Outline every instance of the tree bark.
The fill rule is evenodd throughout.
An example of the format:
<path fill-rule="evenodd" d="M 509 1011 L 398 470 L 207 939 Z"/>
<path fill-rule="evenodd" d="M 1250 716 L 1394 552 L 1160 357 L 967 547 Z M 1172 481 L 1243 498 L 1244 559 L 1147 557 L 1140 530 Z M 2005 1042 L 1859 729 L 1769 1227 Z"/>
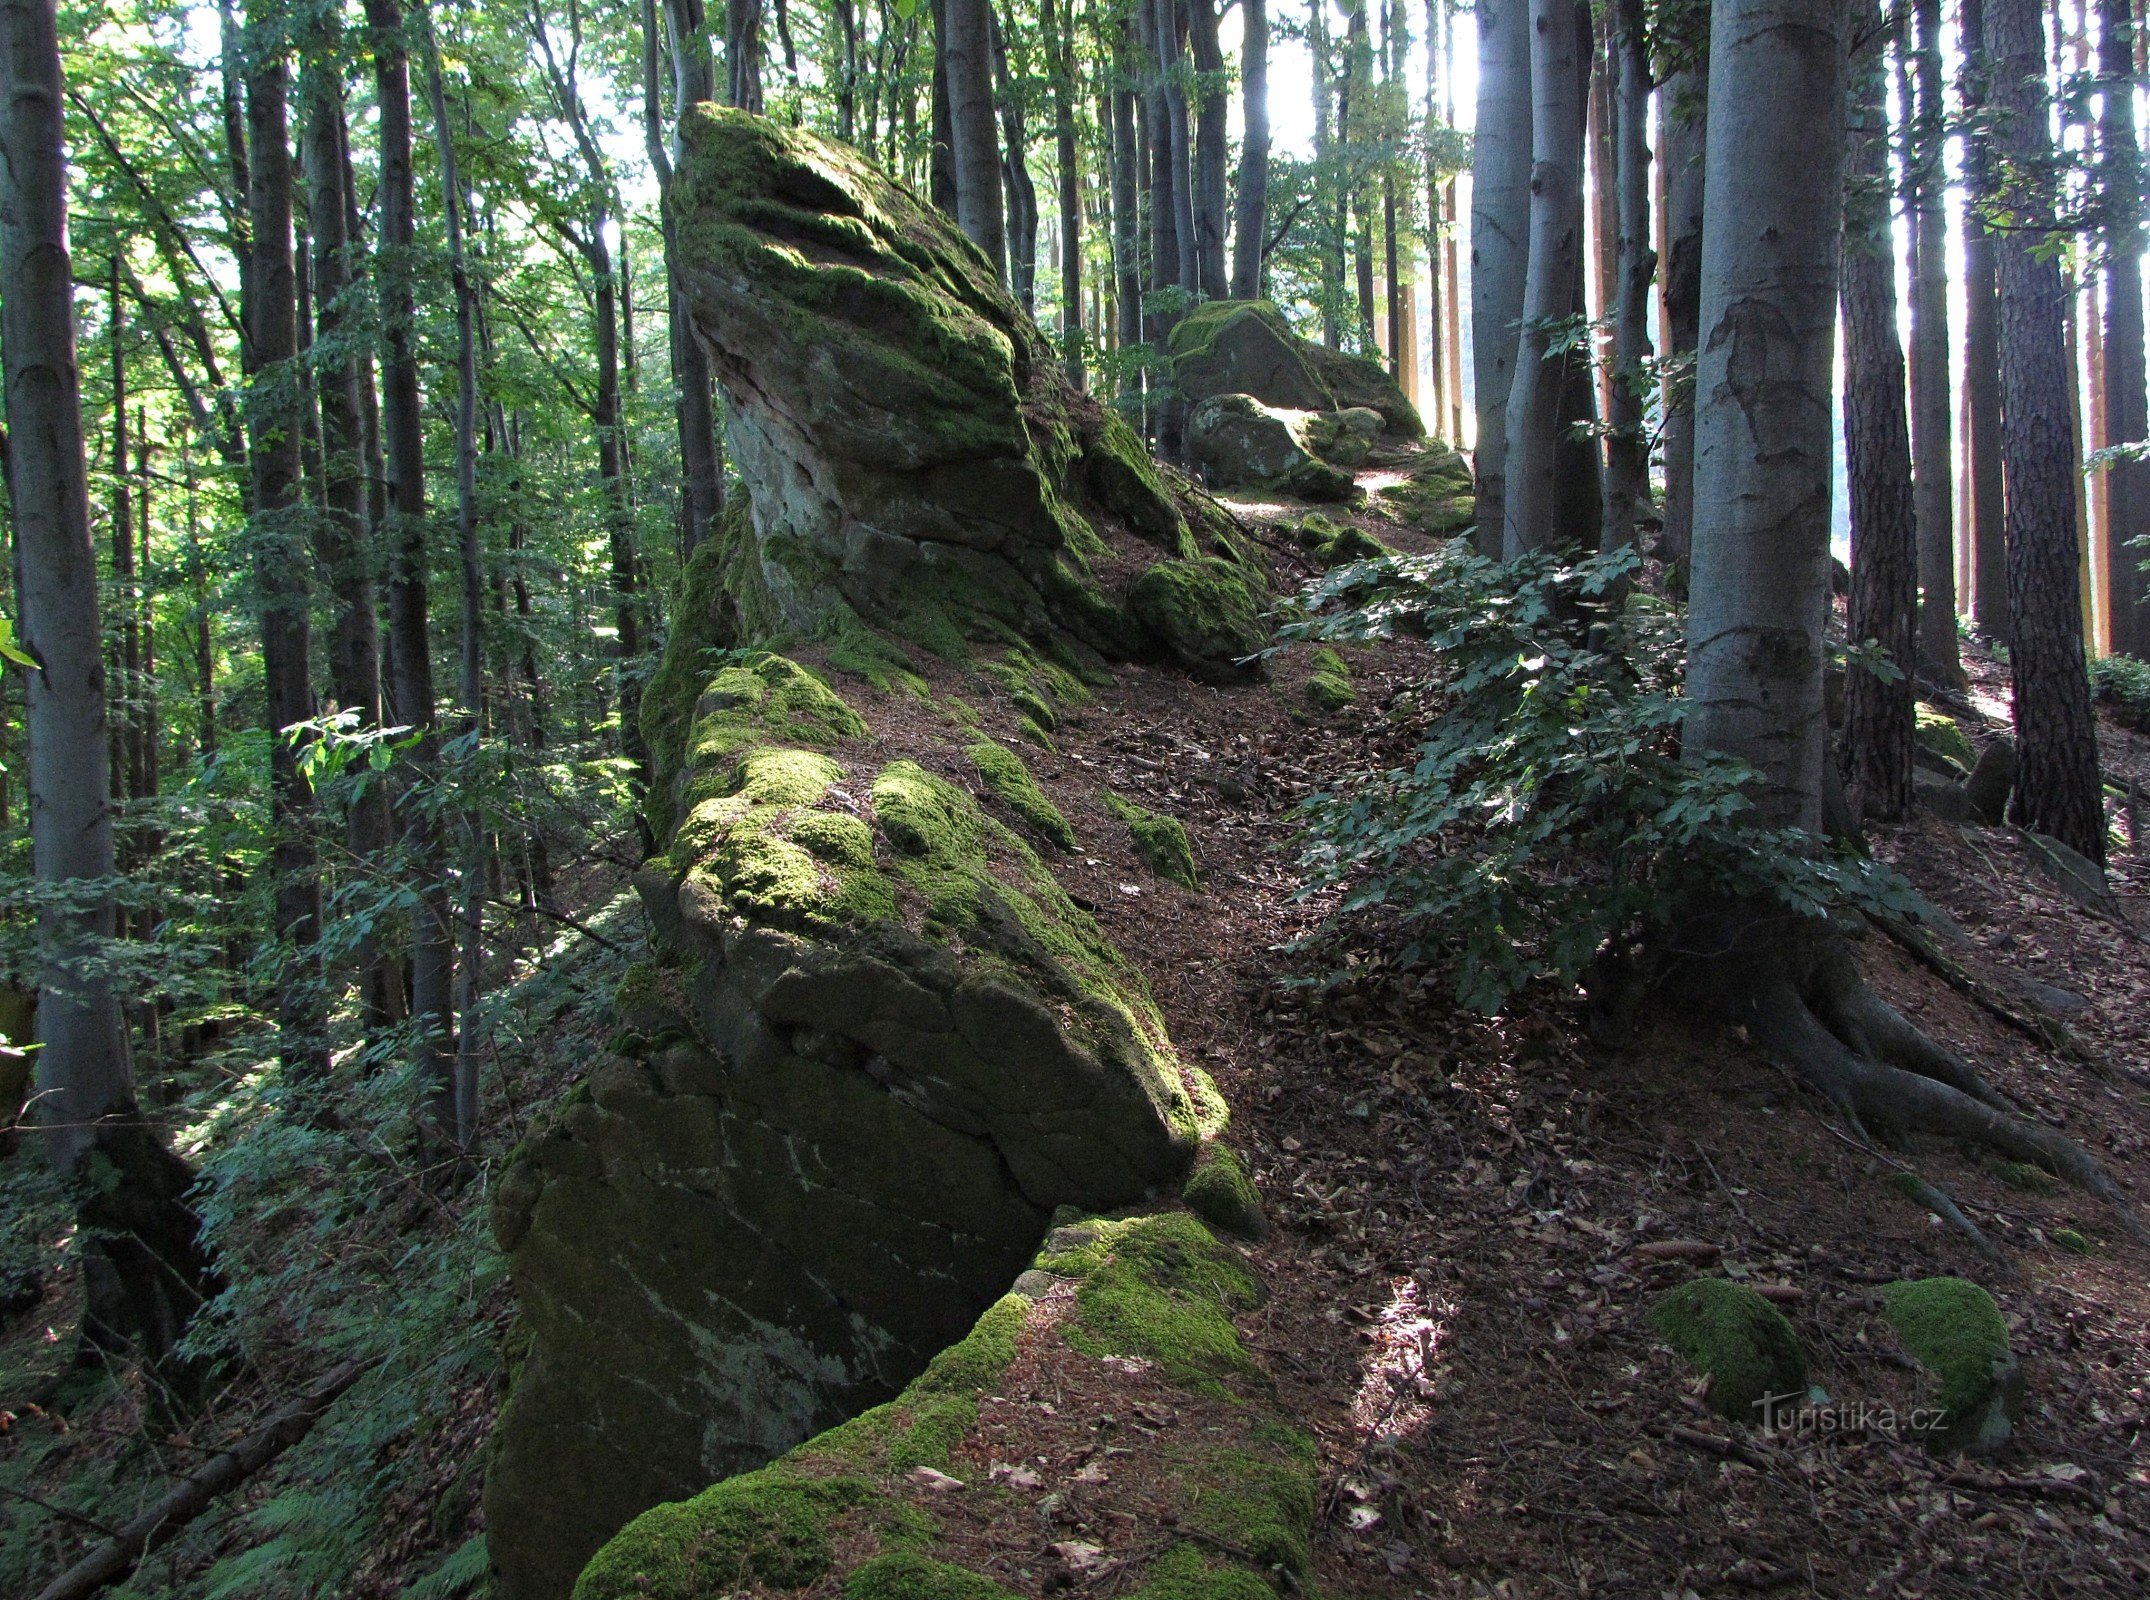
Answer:
<path fill-rule="evenodd" d="M 1651 78 L 1642 0 L 1616 0 L 1608 49 L 1616 84 L 1614 95 L 1615 159 L 1618 232 L 1617 295 L 1608 423 L 1604 546 L 1635 544 L 1640 525 L 1651 509 L 1648 442 L 1645 432 L 1644 399 L 1652 348 L 1648 323 L 1650 291 L 1658 265 L 1652 241 L 1650 162 L 1648 125 Z"/>
<path fill-rule="evenodd" d="M 1327 18 L 1328 0 L 1308 0 L 1308 37 L 1315 118 L 1311 201 L 1316 219 L 1316 234 L 1320 265 L 1320 311 L 1324 346 L 1331 350 L 1341 349 L 1341 318 L 1345 296 L 1344 229 L 1336 207 L 1327 203 L 1326 188 L 1342 188 L 1336 170 L 1339 164 L 1338 148 L 1345 136 L 1336 114 L 1330 80 L 1331 52 Z"/>
<path fill-rule="evenodd" d="M 2044 19 L 2037 0 L 1989 0 L 1986 7 L 1997 156 L 2008 178 L 1999 196 L 2014 224 L 1996 240 L 2013 708 L 2019 762 L 2013 814 L 2023 826 L 2051 835 L 2102 865 L 2106 838 L 2096 731 L 2085 670 L 2076 489 L 2078 471 L 2066 341 L 2067 293 L 2059 263 L 2046 248 L 2056 229 L 2048 107 Z"/>
<path fill-rule="evenodd" d="M 1081 392 L 1086 386 L 1082 205 L 1080 165 L 1075 118 L 1075 20 L 1073 3 L 1057 7 L 1053 0 L 1044 0 L 1042 26 L 1051 67 L 1059 228 L 1061 295 L 1061 337 L 1063 368 L 1072 386 Z"/>
<path fill-rule="evenodd" d="M 1235 299 L 1262 298 L 1267 245 L 1270 136 L 1268 101 L 1268 25 L 1265 0 L 1241 0 L 1243 27 L 1241 66 L 1243 135 L 1234 220 L 1234 240 L 1230 295 Z"/>
<path fill-rule="evenodd" d="M 1192 204 L 1200 292 L 1207 299 L 1222 299 L 1227 293 L 1226 223 L 1228 202 L 1227 166 L 1229 157 L 1228 101 L 1215 0 L 1184 0 L 1192 67 L 1197 75 Z"/>
<path fill-rule="evenodd" d="M 1503 552 L 1506 559 L 1553 544 L 1557 537 L 1557 459 L 1565 362 L 1553 348 L 1558 326 L 1576 310 L 1581 257 L 1584 58 L 1576 0 L 1532 0 L 1529 9 L 1532 119 L 1528 246 L 1521 324 L 1508 404 Z"/>
<path fill-rule="evenodd" d="M 930 12 L 935 46 L 931 82 L 930 146 L 928 164 L 930 192 L 933 204 L 951 216 L 957 215 L 957 183 L 953 143 L 951 103 L 947 71 L 949 54 L 946 0 L 932 0 Z"/>
<path fill-rule="evenodd" d="M 731 106 L 757 114 L 763 110 L 761 13 L 763 0 L 727 0 L 725 19 L 726 47 L 727 101 Z"/>
<path fill-rule="evenodd" d="M 1972 571 L 1972 617 L 1975 626 L 1990 638 L 2005 639 L 2009 630 L 1999 323 L 1995 237 L 1980 209 L 1994 182 L 1991 136 L 1984 124 L 1990 103 L 1990 66 L 1985 43 L 1984 0 L 1960 0 L 1960 44 L 1963 55 L 1961 98 L 1966 109 L 1965 176 L 1971 203 L 1965 207 L 1965 406 L 1968 413 L 1966 467 L 1969 487 L 1966 519 Z"/>
<path fill-rule="evenodd" d="M 1823 705 L 1823 634 L 1830 587 L 1831 391 L 1843 199 L 1846 20 L 1843 0 L 1717 0 L 1712 12 L 1709 99 L 1741 113 L 1715 117 L 1706 153 L 1702 328 L 1697 394 L 1696 494 L 1689 610 L 1686 745 L 1742 759 L 1759 775 L 1750 789 L 1756 826 L 1821 830 L 1826 721 Z"/>
<path fill-rule="evenodd" d="M 1529 13 L 1526 0 L 1478 0 L 1479 76 L 1474 150 L 1470 250 L 1476 411 L 1476 543 L 1481 554 L 1496 557 L 1501 553 L 1506 516 L 1508 404 L 1513 385 L 1530 235 L 1530 175 L 1532 134 Z"/>
<path fill-rule="evenodd" d="M 2109 445 L 2150 442 L 2150 398 L 2146 398 L 2144 309 L 2141 270 L 2144 247 L 2143 170 L 2134 110 L 2136 21 L 2129 0 L 2100 0 L 2100 71 L 2106 81 L 2100 125 L 2107 250 L 2104 323 L 2106 428 Z M 2140 541 L 2150 540 L 2150 462 L 2118 461 L 2106 468 L 2107 524 L 2105 580 L 2108 594 L 2112 653 L 2150 659 L 2150 593 L 2146 593 L 2143 564 L 2150 552 Z"/>
<path fill-rule="evenodd" d="M 1022 101 L 1014 86 L 1004 32 L 997 12 L 989 1 L 987 13 L 994 83 L 1005 147 L 1000 164 L 1004 191 L 1011 286 L 1026 315 L 1036 317 L 1035 287 L 1038 225 L 1038 206 L 1035 186 L 1027 165 L 1027 127 Z"/>
<path fill-rule="evenodd" d="M 1668 377 L 1661 390 L 1666 484 L 1659 553 L 1668 565 L 1684 569 L 1690 557 L 1694 511 L 1695 394 L 1692 369 L 1697 357 L 1701 309 L 1708 70 L 1706 64 L 1671 75 L 1660 92 L 1661 122 L 1664 129 L 1667 250 L 1662 294 L 1668 339 Z"/>
<path fill-rule="evenodd" d="M 0 5 L 0 341 L 7 406 L 6 454 L 22 650 L 37 663 L 25 676 L 32 872 L 41 885 L 109 884 L 116 874 L 98 575 L 92 538 L 67 220 L 62 74 L 53 0 L 5 0 Z M 37 1114 L 54 1167 L 80 1182 L 81 1236 L 88 1249 L 84 1335 L 92 1345 L 135 1348 L 167 1384 L 191 1395 L 202 1374 L 171 1352 L 215 1280 L 201 1249 L 199 1220 L 184 1198 L 193 1174 L 139 1115 L 118 1001 L 99 948 L 115 931 L 110 895 L 93 889 L 41 905 L 38 913 Z"/>
<path fill-rule="evenodd" d="M 1928 681 L 1952 688 L 1965 683 L 1957 636 L 1949 337 L 1945 147 L 1946 134 L 1939 36 L 1939 0 L 1915 0 L 1916 111 L 1909 139 L 1909 170 L 1916 264 L 1911 296 L 1911 442 L 1917 522 L 1917 672 Z"/>
<path fill-rule="evenodd" d="M 1007 276 L 1007 244 L 998 135 L 994 125 L 989 0 L 941 0 L 945 26 L 940 38 L 950 105 L 950 132 L 958 223 L 1005 283 Z"/>
<path fill-rule="evenodd" d="M 1919 544 L 1913 504 L 1911 443 L 1905 409 L 1905 366 L 1897 329 L 1897 293 L 1889 163 L 1884 34 L 1878 0 L 1858 0 L 1854 32 L 1869 43 L 1853 65 L 1841 301 L 1846 339 L 1845 424 L 1852 535 L 1848 632 L 1853 643 L 1876 640 L 1898 672 L 1891 680 L 1855 664 L 1847 669 L 1844 768 L 1850 796 L 1867 817 L 1891 822 L 1905 816 L 1911 801 L 1915 677 L 1920 664 L 1917 632 Z"/>

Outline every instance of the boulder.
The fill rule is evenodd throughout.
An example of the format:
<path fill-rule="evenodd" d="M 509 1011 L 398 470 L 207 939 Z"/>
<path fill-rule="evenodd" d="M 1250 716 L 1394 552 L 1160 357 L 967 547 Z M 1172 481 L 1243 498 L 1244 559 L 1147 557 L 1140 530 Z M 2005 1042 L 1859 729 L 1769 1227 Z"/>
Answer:
<path fill-rule="evenodd" d="M 1751 1286 L 1722 1278 L 1696 1278 L 1675 1288 L 1652 1307 L 1649 1319 L 1656 1330 L 1689 1364 L 1709 1378 L 1708 1405 L 1729 1420 L 1750 1425 L 1763 1425 L 1765 1409 L 1802 1402 L 1807 1386 L 1807 1359 L 1794 1329 L 1781 1312 Z"/>
<path fill-rule="evenodd" d="M 1882 1288 L 1883 1316 L 1906 1351 L 1933 1379 L 1931 1403 L 1915 1421 L 1920 1438 L 1937 1452 L 1993 1453 L 2007 1442 L 2026 1395 L 2021 1365 L 2011 1349 L 2006 1322 L 1989 1292 L 1961 1278 L 1942 1277 L 1896 1282 Z"/>
<path fill-rule="evenodd" d="M 1180 392 L 1196 403 L 1215 394 L 1244 393 L 1278 408 L 1318 413 L 1365 407 L 1381 417 L 1385 434 L 1412 440 L 1425 436 L 1424 423 L 1397 383 L 1375 362 L 1331 350 L 1294 334 L 1282 313 L 1269 301 L 1210 300 L 1186 315 L 1173 330 L 1168 347 Z"/>
<path fill-rule="evenodd" d="M 1353 406 L 1336 411 L 1317 414 L 1309 420 L 1304 437 L 1309 448 L 1322 459 L 1340 467 L 1353 468 L 1365 461 L 1383 431 L 1384 419 L 1378 411 L 1362 406 Z"/>
<path fill-rule="evenodd" d="M 1213 559 L 1159 562 L 1139 577 L 1129 592 L 1130 609 L 1149 634 L 1188 670 L 1210 681 L 1234 681 L 1254 676 L 1261 670 L 1258 655 L 1270 642 L 1270 630 L 1263 620 L 1266 592 L 1234 563 Z"/>
<path fill-rule="evenodd" d="M 1191 457 L 1208 482 L 1217 487 L 1274 489 L 1319 502 L 1349 500 L 1357 490 L 1350 474 L 1318 457 L 1311 439 L 1317 419 L 1313 414 L 1267 406 L 1249 394 L 1215 394 L 1194 406 L 1187 421 L 1186 438 Z"/>

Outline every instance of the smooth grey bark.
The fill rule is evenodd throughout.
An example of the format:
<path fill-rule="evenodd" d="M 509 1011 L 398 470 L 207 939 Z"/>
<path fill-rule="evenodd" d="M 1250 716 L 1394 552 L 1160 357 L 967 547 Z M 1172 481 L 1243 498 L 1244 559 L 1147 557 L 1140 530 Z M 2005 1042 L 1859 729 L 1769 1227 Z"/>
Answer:
<path fill-rule="evenodd" d="M 1224 79 L 1225 64 L 1218 36 L 1217 0 L 1184 0 L 1189 52 L 1197 76 L 1192 201 L 1200 292 L 1209 299 L 1225 298 L 1228 288 L 1226 245 L 1229 146 L 1227 89 Z"/>
<path fill-rule="evenodd" d="M 2134 107 L 2136 25 L 2130 0 L 2100 0 L 2100 71 L 2106 82 L 2100 124 L 2106 253 L 2104 329 L 2106 436 L 2109 445 L 2150 441 L 2150 396 L 2146 396 L 2144 309 L 2141 272 L 2144 247 L 2143 190 L 2144 174 Z M 2107 543 L 2104 572 L 2110 608 L 2112 653 L 2150 659 L 2150 594 L 2146 594 L 2143 565 L 2150 552 L 2140 541 L 2150 538 L 2150 462 L 2118 461 L 2107 467 Z"/>
<path fill-rule="evenodd" d="M 1069 381 L 1079 392 L 1086 387 L 1084 334 L 1081 176 L 1074 109 L 1074 7 L 1044 0 L 1041 21 L 1051 69 L 1060 247 L 1062 360 Z"/>
<path fill-rule="evenodd" d="M 1911 289 L 1911 451 L 1916 503 L 1918 600 L 1917 671 L 1922 678 L 1946 686 L 1960 686 L 1965 680 L 1958 647 L 1954 533 L 1953 432 L 1949 327 L 1945 147 L 1946 133 L 1941 61 L 1939 0 L 1916 0 L 1914 11 L 1915 57 L 1916 108 L 1909 140 L 1909 183 L 1913 213 L 1915 270 Z"/>
<path fill-rule="evenodd" d="M 951 216 L 957 215 L 957 185 L 953 148 L 952 119 L 947 73 L 948 35 L 945 0 L 932 0 L 930 11 L 934 47 L 931 92 L 928 174 L 932 203 Z"/>
<path fill-rule="evenodd" d="M 1991 141 L 1986 125 L 1990 97 L 1983 0 L 1961 0 L 1959 45 L 1963 58 L 1960 97 L 1966 112 L 1965 181 L 1972 203 L 1965 206 L 1965 462 L 1968 480 L 1966 530 L 1971 552 L 1973 624 L 1990 638 L 2005 639 L 2009 627 L 1996 261 L 1993 235 L 1981 210 L 1993 183 Z"/>
<path fill-rule="evenodd" d="M 1694 501 L 1695 400 L 1692 367 L 1697 355 L 1701 308 L 1708 75 L 1706 66 L 1673 74 L 1660 91 L 1660 116 L 1664 133 L 1666 258 L 1662 291 L 1668 343 L 1668 377 L 1661 390 L 1666 482 L 1659 553 L 1668 565 L 1683 565 L 1690 558 Z"/>
<path fill-rule="evenodd" d="M 1144 342 L 1142 299 L 1144 277 L 1141 260 L 1140 189 L 1138 175 L 1142 154 L 1136 130 L 1136 95 L 1131 88 L 1115 86 L 1110 93 L 1110 124 L 1112 132 L 1110 187 L 1113 228 L 1113 271 L 1119 345 L 1123 352 L 1132 352 Z M 1127 84 L 1130 69 L 1125 42 L 1125 30 L 1115 30 L 1113 42 L 1115 84 Z"/>
<path fill-rule="evenodd" d="M 2102 865 L 2106 840 L 2096 730 L 2086 673 L 2079 582 L 2078 463 L 2067 344 L 2068 296 L 2059 261 L 2045 247 L 2057 229 L 2048 112 L 2044 18 L 2037 0 L 1989 0 L 1986 9 L 1997 161 L 2006 177 L 2001 199 L 2013 225 L 1996 240 L 2011 659 L 2018 770 L 2012 814 L 2021 825 L 2049 834 Z"/>
<path fill-rule="evenodd" d="M 1686 746 L 1740 758 L 1759 774 L 1750 792 L 1756 825 L 1820 831 L 1827 724 L 1823 706 L 1823 630 L 1830 597 L 1831 397 L 1843 197 L 1846 18 L 1842 0 L 1718 0 L 1712 9 L 1709 99 L 1716 108 L 1706 154 L 1701 343 L 1696 398 L 1696 483 L 1689 613 Z"/>
<path fill-rule="evenodd" d="M 1170 194 L 1177 261 L 1175 285 L 1191 295 L 1201 290 L 1199 225 L 1194 187 L 1194 145 L 1184 65 L 1180 0 L 1148 0 L 1154 35 L 1153 45 L 1159 65 L 1171 174 Z"/>
<path fill-rule="evenodd" d="M 1345 293 L 1344 228 L 1336 213 L 1320 204 L 1319 187 L 1325 182 L 1333 182 L 1332 173 L 1337 160 L 1337 147 L 1346 138 L 1331 100 L 1330 67 L 1331 46 L 1327 18 L 1328 0 L 1308 0 L 1308 38 L 1315 117 L 1314 156 L 1317 190 L 1313 200 L 1320 264 L 1320 309 L 1324 347 L 1333 350 L 1341 349 L 1341 316 Z"/>
<path fill-rule="evenodd" d="M 1477 419 L 1475 470 L 1478 550 L 1489 557 L 1500 555 L 1505 525 L 1507 418 L 1518 344 L 1530 226 L 1531 107 L 1528 9 L 1524 0 L 1478 0 L 1479 74 L 1474 152 L 1470 249 L 1474 371 Z"/>
<path fill-rule="evenodd" d="M 1267 239 L 1270 138 L 1267 83 L 1269 34 L 1265 0 L 1241 0 L 1243 36 L 1241 62 L 1243 139 L 1235 202 L 1233 254 L 1230 293 L 1233 299 L 1262 298 Z"/>
<path fill-rule="evenodd" d="M 1005 143 L 1001 161 L 1011 286 L 1026 315 L 1036 317 L 1035 286 L 1038 224 L 1038 205 L 1035 186 L 1027 165 L 1027 129 L 1023 104 L 1013 84 L 1004 34 L 997 10 L 988 4 L 988 26 L 995 94 Z"/>
<path fill-rule="evenodd" d="M 990 0 L 941 0 L 945 26 L 940 42 L 950 105 L 950 138 L 958 224 L 1005 282 L 1007 275 L 1007 245 L 999 141 L 994 122 Z"/>
<path fill-rule="evenodd" d="M 1648 324 L 1650 292 L 1658 264 L 1652 241 L 1650 157 L 1647 126 L 1652 85 L 1642 0 L 1614 0 L 1608 48 L 1614 76 L 1614 165 L 1618 223 L 1617 288 L 1606 458 L 1607 462 L 1603 544 L 1608 548 L 1635 543 L 1640 525 L 1652 509 L 1644 400 L 1652 343 Z"/>
<path fill-rule="evenodd" d="M 1531 152 L 1528 243 L 1521 320 L 1508 403 L 1502 550 L 1505 558 L 1549 546 L 1557 537 L 1557 447 L 1567 364 L 1553 348 L 1562 323 L 1576 310 L 1575 288 L 1581 264 L 1584 64 L 1577 0 L 1530 0 Z"/>
<path fill-rule="evenodd" d="M 1869 43 L 1852 65 L 1851 119 L 1841 296 L 1846 341 L 1845 424 L 1852 539 L 1848 631 L 1853 642 L 1877 641 L 1898 671 L 1892 680 L 1855 665 L 1847 670 L 1843 767 L 1849 794 L 1868 818 L 1891 821 L 1902 818 L 1911 803 L 1915 677 L 1920 664 L 1916 625 L 1920 544 L 1913 502 L 1911 433 L 1905 405 L 1905 363 L 1897 328 L 1897 292 L 1889 163 L 1884 32 L 1878 0 L 1857 0 L 1854 32 Z"/>
<path fill-rule="evenodd" d="M 725 18 L 727 103 L 734 107 L 758 114 L 763 110 L 761 17 L 763 0 L 727 0 Z"/>

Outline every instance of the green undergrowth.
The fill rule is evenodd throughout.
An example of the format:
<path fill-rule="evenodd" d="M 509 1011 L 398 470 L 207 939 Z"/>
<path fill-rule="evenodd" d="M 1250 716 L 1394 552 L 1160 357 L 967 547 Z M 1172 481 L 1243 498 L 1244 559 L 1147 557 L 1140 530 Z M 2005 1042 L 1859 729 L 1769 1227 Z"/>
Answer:
<path fill-rule="evenodd" d="M 1179 819 L 1155 813 L 1119 793 L 1107 791 L 1101 799 L 1106 809 L 1126 825 L 1136 852 L 1150 870 L 1159 877 L 1191 890 L 1200 888 L 1199 874 L 1188 833 Z"/>
<path fill-rule="evenodd" d="M 1008 1600 L 995 1580 L 937 1557 L 938 1519 L 950 1502 L 922 1493 L 911 1475 L 922 1467 L 946 1474 L 977 1420 L 980 1400 L 996 1390 L 1028 1338 L 1035 1300 L 1016 1291 L 989 1308 L 965 1339 L 942 1354 L 896 1399 L 817 1436 L 774 1463 L 637 1517 L 592 1559 L 574 1589 L 574 1600 L 703 1600 L 755 1583 L 782 1592 L 834 1579 L 846 1600 Z M 1313 1442 L 1276 1417 L 1231 1319 L 1259 1302 L 1260 1287 L 1243 1261 L 1190 1214 L 1174 1212 L 1078 1222 L 1057 1228 L 1024 1280 L 1037 1290 L 1074 1279 L 1074 1307 L 1057 1325 L 1078 1354 L 1152 1360 L 1174 1382 L 1207 1396 L 1246 1396 L 1197 1444 L 1150 1441 L 1182 1499 L 1177 1524 L 1188 1532 L 1131 1575 L 1129 1593 L 1153 1600 L 1261 1600 L 1306 1589 L 1318 1470 Z"/>
<path fill-rule="evenodd" d="M 1072 852 L 1077 846 L 1076 835 L 1064 815 L 1046 796 L 1020 755 L 988 739 L 969 745 L 966 753 L 990 791 L 1004 803 L 1035 833 L 1062 851 Z"/>

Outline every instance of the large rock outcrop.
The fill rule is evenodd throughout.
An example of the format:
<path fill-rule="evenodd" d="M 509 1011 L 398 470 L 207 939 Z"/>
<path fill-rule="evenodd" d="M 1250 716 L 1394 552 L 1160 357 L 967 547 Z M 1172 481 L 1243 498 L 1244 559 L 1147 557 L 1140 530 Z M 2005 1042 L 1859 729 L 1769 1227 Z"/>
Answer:
<path fill-rule="evenodd" d="M 1376 362 L 1330 350 L 1295 335 L 1281 312 L 1271 302 L 1222 300 L 1205 303 L 1184 317 L 1171 334 L 1169 347 L 1175 379 L 1182 393 L 1194 403 L 1219 394 L 1248 394 L 1275 408 L 1326 413 L 1364 406 L 1382 415 L 1387 433 L 1399 439 L 1419 439 L 1426 431 L 1415 408 L 1396 383 Z"/>

